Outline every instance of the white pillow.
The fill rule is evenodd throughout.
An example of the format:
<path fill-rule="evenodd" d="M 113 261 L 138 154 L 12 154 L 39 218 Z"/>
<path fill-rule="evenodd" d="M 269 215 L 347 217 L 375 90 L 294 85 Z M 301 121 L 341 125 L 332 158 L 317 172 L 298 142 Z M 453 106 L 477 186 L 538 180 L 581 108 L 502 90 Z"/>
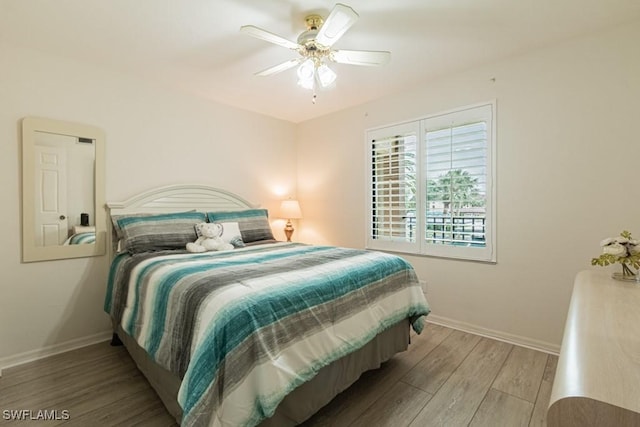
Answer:
<path fill-rule="evenodd" d="M 244 247 L 246 245 L 242 239 L 240 231 L 238 222 L 223 222 L 218 224 L 222 226 L 222 233 L 221 237 L 225 243 L 233 244 L 234 248 Z"/>

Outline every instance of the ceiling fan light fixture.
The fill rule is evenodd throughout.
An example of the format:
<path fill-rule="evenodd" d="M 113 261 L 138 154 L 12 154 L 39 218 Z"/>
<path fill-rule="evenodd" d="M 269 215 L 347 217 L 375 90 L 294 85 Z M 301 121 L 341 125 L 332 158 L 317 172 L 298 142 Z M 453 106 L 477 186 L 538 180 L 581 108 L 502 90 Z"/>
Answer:
<path fill-rule="evenodd" d="M 289 60 L 256 73 L 260 76 L 267 76 L 281 72 L 297 66 L 298 86 L 314 91 L 313 100 L 314 104 L 316 97 L 315 91 L 317 88 L 328 89 L 332 87 L 337 77 L 336 73 L 325 64 L 329 61 L 337 63 L 365 66 L 379 66 L 388 63 L 390 58 L 390 51 L 338 50 L 331 48 L 357 20 L 359 16 L 351 7 L 338 3 L 333 8 L 325 20 L 318 14 L 308 15 L 305 20 L 307 29 L 298 36 L 296 43 L 275 34 L 252 25 L 245 25 L 240 28 L 241 32 L 255 38 L 287 48 L 298 53 L 298 58 Z"/>
<path fill-rule="evenodd" d="M 338 75 L 330 68 L 326 64 L 322 64 L 317 70 L 317 77 L 321 87 L 326 88 L 330 87 L 335 81 Z"/>
<path fill-rule="evenodd" d="M 313 59 L 307 59 L 299 66 L 297 71 L 298 79 L 298 84 L 306 89 L 313 89 L 314 84 L 315 70 L 315 65 Z"/>

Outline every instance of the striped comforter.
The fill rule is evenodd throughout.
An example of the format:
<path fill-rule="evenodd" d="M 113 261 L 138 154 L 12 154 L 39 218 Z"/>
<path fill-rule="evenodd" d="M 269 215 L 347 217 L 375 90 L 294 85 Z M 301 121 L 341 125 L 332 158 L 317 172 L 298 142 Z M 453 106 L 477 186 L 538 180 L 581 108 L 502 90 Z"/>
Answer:
<path fill-rule="evenodd" d="M 202 425 L 227 426 L 254 425 L 273 414 L 280 401 L 297 386 L 312 378 L 319 369 L 362 346 L 380 332 L 403 319 L 409 318 L 416 332 L 422 331 L 423 317 L 429 310 L 413 269 L 402 258 L 382 253 L 325 246 L 310 246 L 292 243 L 275 243 L 244 248 L 226 252 L 187 253 L 183 251 L 170 251 L 117 256 L 111 266 L 105 308 L 156 362 L 183 379 L 177 400 L 183 409 L 182 426 Z"/>
<path fill-rule="evenodd" d="M 64 243 L 64 245 L 88 244 L 95 243 L 96 237 L 95 232 L 85 232 L 79 233 L 73 235 L 67 239 Z"/>

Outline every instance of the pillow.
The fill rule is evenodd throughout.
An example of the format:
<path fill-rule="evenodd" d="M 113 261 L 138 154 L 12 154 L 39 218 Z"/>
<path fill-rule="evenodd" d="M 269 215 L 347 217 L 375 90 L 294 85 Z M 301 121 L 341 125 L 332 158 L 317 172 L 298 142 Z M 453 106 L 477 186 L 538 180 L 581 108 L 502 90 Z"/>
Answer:
<path fill-rule="evenodd" d="M 118 224 L 118 220 L 123 218 L 134 217 L 151 216 L 155 214 L 151 214 L 141 213 L 142 214 L 116 215 L 111 215 L 111 219 L 113 227 L 113 239 L 116 241 L 120 241 L 123 237 L 123 233 L 122 229 Z"/>
<path fill-rule="evenodd" d="M 242 239 L 238 224 L 237 222 L 226 222 L 222 223 L 203 223 L 206 224 L 216 224 L 220 225 L 222 229 L 222 233 L 220 237 L 224 242 L 232 244 L 235 248 L 244 247 L 246 246 Z M 200 228 L 200 224 L 196 224 L 195 229 L 197 237 L 202 237 L 202 233 Z"/>
<path fill-rule="evenodd" d="M 118 225 L 118 220 L 123 218 L 136 217 L 146 217 L 150 216 L 159 215 L 158 213 L 133 213 L 131 214 L 125 214 L 111 215 L 111 219 L 113 227 L 112 230 L 113 239 L 117 242 L 123 238 L 122 228 Z M 195 210 L 188 210 L 190 211 L 181 212 L 179 213 L 195 212 Z"/>
<path fill-rule="evenodd" d="M 225 243 L 231 243 L 235 248 L 244 247 L 245 245 L 244 241 L 243 241 L 238 222 L 223 222 L 219 223 L 222 227 L 223 231 L 221 237 Z"/>
<path fill-rule="evenodd" d="M 123 238 L 123 248 L 131 253 L 136 253 L 172 249 L 184 249 L 187 243 L 195 241 L 197 237 L 194 226 L 198 223 L 206 221 L 206 214 L 199 212 L 183 212 L 154 215 L 126 216 L 117 220 L 118 227 L 121 229 Z"/>
<path fill-rule="evenodd" d="M 265 209 L 250 209 L 248 210 L 236 211 L 208 212 L 207 215 L 210 222 L 237 222 L 238 224 L 242 239 L 244 244 L 262 240 L 273 240 L 274 238 L 268 220 L 268 211 Z"/>

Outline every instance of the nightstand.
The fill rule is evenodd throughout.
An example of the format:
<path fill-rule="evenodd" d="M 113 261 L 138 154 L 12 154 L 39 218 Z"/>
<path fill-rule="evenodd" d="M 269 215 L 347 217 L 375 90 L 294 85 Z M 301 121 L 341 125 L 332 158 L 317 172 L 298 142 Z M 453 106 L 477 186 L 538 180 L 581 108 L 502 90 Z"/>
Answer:
<path fill-rule="evenodd" d="M 85 233 L 94 232 L 95 234 L 95 226 L 87 226 L 75 225 L 77 226 L 73 226 L 73 234 Z"/>

